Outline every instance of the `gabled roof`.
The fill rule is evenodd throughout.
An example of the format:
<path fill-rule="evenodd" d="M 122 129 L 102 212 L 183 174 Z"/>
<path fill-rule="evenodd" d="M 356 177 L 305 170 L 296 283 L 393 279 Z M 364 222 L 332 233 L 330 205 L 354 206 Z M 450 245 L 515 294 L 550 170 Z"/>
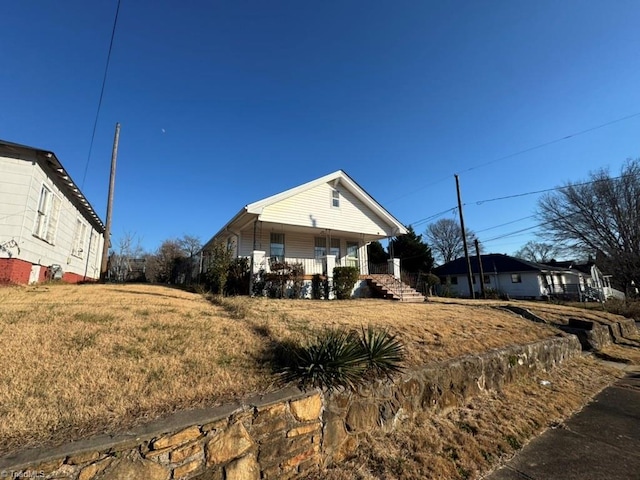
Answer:
<path fill-rule="evenodd" d="M 486 255 L 481 255 L 483 270 L 485 274 L 496 273 L 526 272 L 530 271 L 549 272 L 559 272 L 576 273 L 569 269 L 532 262 L 502 254 L 488 254 Z M 433 271 L 434 274 L 442 276 L 451 275 L 467 275 L 467 264 L 465 258 L 461 257 L 436 268 Z M 471 256 L 471 267 L 474 274 L 479 274 L 479 264 L 476 256 Z"/>
<path fill-rule="evenodd" d="M 336 185 L 340 185 L 348 190 L 366 206 L 375 213 L 396 231 L 396 235 L 402 235 L 407 233 L 405 226 L 401 223 L 383 207 L 343 170 L 339 170 L 298 186 L 249 204 L 243 208 L 228 222 L 217 232 L 207 244 L 244 217 L 249 215 L 256 216 L 260 215 L 263 211 L 265 207 L 269 206 L 293 196 L 326 183 L 332 182 Z"/>
<path fill-rule="evenodd" d="M 69 174 L 64 168 L 54 153 L 50 151 L 6 141 L 0 139 L 0 154 L 13 158 L 31 161 L 35 160 L 38 164 L 60 189 L 71 202 L 84 216 L 99 233 L 104 233 L 105 226 L 89 202 L 84 196 Z"/>

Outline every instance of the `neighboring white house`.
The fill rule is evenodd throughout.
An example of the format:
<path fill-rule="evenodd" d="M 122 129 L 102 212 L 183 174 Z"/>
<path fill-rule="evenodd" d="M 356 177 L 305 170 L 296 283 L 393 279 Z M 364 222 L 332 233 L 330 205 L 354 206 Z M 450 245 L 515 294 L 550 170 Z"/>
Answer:
<path fill-rule="evenodd" d="M 588 275 L 575 269 L 536 263 L 501 254 L 481 255 L 484 287 L 513 298 L 526 299 L 540 299 L 555 295 L 583 299 L 586 291 Z M 438 291 L 466 297 L 470 297 L 467 275 L 467 264 L 465 258 L 459 258 L 434 269 L 433 273 L 440 277 L 441 283 Z M 472 256 L 470 260 L 473 277 L 472 285 L 475 292 L 480 292 L 480 267 L 477 256 Z"/>
<path fill-rule="evenodd" d="M 406 233 L 406 228 L 341 169 L 315 180 L 247 205 L 238 212 L 228 223 L 206 243 L 200 255 L 206 259 L 207 248 L 215 242 L 221 242 L 233 250 L 234 256 L 250 258 L 252 274 L 257 273 L 261 270 L 268 271 L 273 262 L 299 263 L 303 265 L 305 280 L 310 280 L 312 275 L 321 274 L 330 279 L 335 266 L 356 266 L 362 275 L 367 275 L 375 268 L 368 263 L 367 245 L 373 241 L 398 236 Z M 201 265 L 206 269 L 206 261 L 201 261 Z"/>
<path fill-rule="evenodd" d="M 104 238 L 104 225 L 80 190 L 70 177 L 53 152 L 0 140 L 0 283 L 33 283 L 49 279 L 60 279 L 71 283 L 98 279 Z"/>

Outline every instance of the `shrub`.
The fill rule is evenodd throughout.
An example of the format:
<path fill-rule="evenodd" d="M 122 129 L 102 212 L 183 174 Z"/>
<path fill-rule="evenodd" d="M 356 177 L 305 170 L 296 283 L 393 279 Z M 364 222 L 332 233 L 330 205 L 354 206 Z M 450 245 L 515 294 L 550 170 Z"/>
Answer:
<path fill-rule="evenodd" d="M 225 293 L 228 295 L 249 295 L 250 262 L 248 258 L 237 258 L 232 260 L 229 266 L 226 282 Z"/>
<path fill-rule="evenodd" d="M 333 271 L 333 289 L 336 295 L 337 299 L 347 299 L 351 298 L 351 293 L 355 285 L 359 278 L 359 270 L 355 267 L 335 267 Z"/>
<path fill-rule="evenodd" d="M 230 248 L 220 242 L 216 242 L 203 251 L 204 257 L 203 261 L 205 269 L 202 279 L 204 283 L 213 293 L 224 294 L 230 268 L 233 258 L 233 254 Z"/>
<path fill-rule="evenodd" d="M 327 282 L 323 280 L 320 274 L 314 274 L 312 277 L 311 293 L 312 299 L 317 300 L 324 298 L 324 293 L 326 289 L 325 285 L 323 285 Z"/>
<path fill-rule="evenodd" d="M 387 331 L 377 331 L 370 326 L 366 329 L 362 329 L 361 335 L 354 331 L 346 331 L 345 329 L 325 330 L 316 337 L 315 341 L 306 346 L 289 343 L 282 345 L 276 356 L 277 368 L 284 382 L 297 382 L 303 387 L 316 387 L 325 388 L 330 391 L 337 388 L 349 388 L 354 389 L 368 380 L 384 375 L 389 376 L 402 370 L 401 362 L 404 356 L 404 348 L 401 342 Z"/>
<path fill-rule="evenodd" d="M 269 298 L 287 298 L 285 297 L 298 298 L 301 296 L 303 283 L 304 269 L 302 263 L 291 264 L 284 262 L 275 262 L 271 264 L 271 271 L 262 275 L 265 282 L 264 290 Z M 288 296 L 287 291 L 289 287 L 291 288 Z"/>

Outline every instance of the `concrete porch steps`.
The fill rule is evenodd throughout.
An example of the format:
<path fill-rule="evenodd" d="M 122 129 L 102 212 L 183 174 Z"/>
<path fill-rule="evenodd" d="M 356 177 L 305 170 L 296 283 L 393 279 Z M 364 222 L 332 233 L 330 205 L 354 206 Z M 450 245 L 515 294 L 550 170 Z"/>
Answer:
<path fill-rule="evenodd" d="M 364 277 L 371 288 L 372 288 L 380 294 L 386 299 L 408 303 L 420 303 L 425 301 L 425 297 L 410 286 L 394 278 L 393 275 L 387 274 L 371 274 Z"/>

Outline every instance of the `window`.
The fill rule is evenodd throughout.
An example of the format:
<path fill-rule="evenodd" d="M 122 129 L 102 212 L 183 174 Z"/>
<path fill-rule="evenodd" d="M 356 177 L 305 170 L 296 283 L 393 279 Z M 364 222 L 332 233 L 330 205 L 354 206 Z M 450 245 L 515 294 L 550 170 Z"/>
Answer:
<path fill-rule="evenodd" d="M 85 242 L 87 229 L 87 225 L 83 223 L 79 218 L 76 222 L 76 227 L 74 235 L 72 250 L 71 254 L 83 259 L 83 254 L 85 247 Z"/>
<path fill-rule="evenodd" d="M 270 233 L 270 257 L 271 257 L 279 261 L 284 262 L 285 250 L 284 237 L 284 233 Z"/>
<path fill-rule="evenodd" d="M 351 242 L 347 241 L 346 244 L 347 257 L 356 259 L 358 258 L 358 254 L 359 246 L 357 242 Z"/>
<path fill-rule="evenodd" d="M 450 284 L 452 285 L 456 285 L 458 284 L 458 280 L 457 276 L 448 277 L 450 278 Z"/>
<path fill-rule="evenodd" d="M 338 208 L 340 205 L 340 195 L 338 190 L 333 189 L 332 192 L 332 207 L 334 207 Z"/>
<path fill-rule="evenodd" d="M 488 284 L 492 283 L 490 281 L 490 276 L 488 275 L 484 275 L 483 278 L 483 282 L 484 284 Z"/>
<path fill-rule="evenodd" d="M 322 237 L 316 237 L 315 239 L 314 254 L 315 258 L 320 258 L 327 255 L 326 242 L 326 238 Z M 333 255 L 340 258 L 340 239 L 332 238 L 330 242 L 330 248 L 328 254 Z"/>
<path fill-rule="evenodd" d="M 521 277 L 521 275 L 516 273 L 517 274 L 511 274 L 511 279 L 512 283 L 520 283 L 522 282 Z"/>
<path fill-rule="evenodd" d="M 326 239 L 322 237 L 316 237 L 315 239 L 314 254 L 315 258 L 321 258 L 325 256 L 326 254 Z"/>
<path fill-rule="evenodd" d="M 34 229 L 33 234 L 38 237 L 52 244 L 54 243 L 61 203 L 59 198 L 52 193 L 50 189 L 43 185 L 41 191 L 37 209 Z"/>
<path fill-rule="evenodd" d="M 330 244 L 330 249 L 329 253 L 330 255 L 334 255 L 339 258 L 340 256 L 340 239 L 334 238 L 332 238 Z"/>

